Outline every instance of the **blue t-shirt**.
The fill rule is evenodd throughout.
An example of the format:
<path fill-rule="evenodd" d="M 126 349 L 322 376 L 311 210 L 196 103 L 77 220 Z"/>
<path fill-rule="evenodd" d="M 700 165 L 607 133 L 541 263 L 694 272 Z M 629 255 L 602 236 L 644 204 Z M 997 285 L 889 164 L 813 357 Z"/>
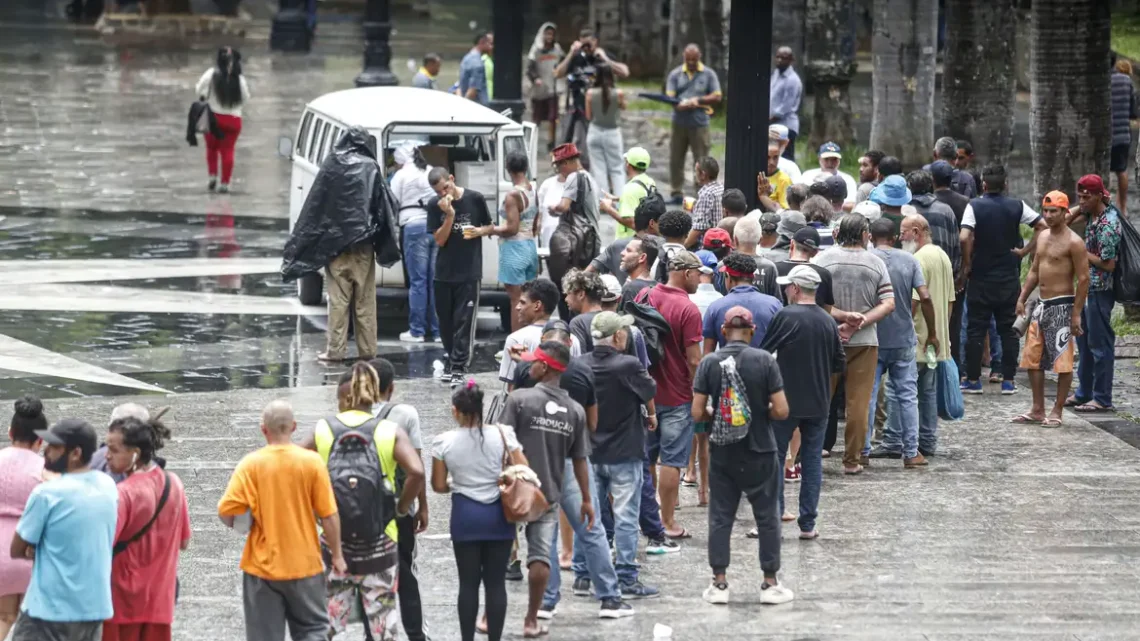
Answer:
<path fill-rule="evenodd" d="M 116 485 L 108 475 L 98 471 L 64 474 L 58 479 L 40 484 L 31 494 L 16 529 L 20 538 L 36 547 L 32 578 L 21 607 L 28 616 L 55 622 L 82 622 L 107 620 L 113 615 L 111 588 L 112 551 L 116 529 L 118 496 Z"/>
<path fill-rule="evenodd" d="M 763 341 L 769 324 L 782 307 L 780 301 L 772 296 L 758 292 L 752 285 L 740 285 L 731 290 L 723 297 L 710 304 L 703 320 L 703 336 L 707 339 L 716 339 L 719 347 L 726 345 L 722 331 L 725 315 L 732 307 L 741 306 L 751 311 L 756 330 L 749 346 L 758 348 Z"/>
<path fill-rule="evenodd" d="M 477 50 L 473 49 L 466 54 L 461 61 L 459 73 L 459 86 L 461 95 L 465 97 L 469 88 L 474 87 L 477 92 L 476 101 L 485 106 L 488 102 L 488 97 L 486 71 L 481 53 Z"/>
<path fill-rule="evenodd" d="M 910 301 L 912 291 L 926 284 L 920 265 L 913 255 L 906 251 L 898 249 L 877 247 L 871 251 L 883 260 L 886 265 L 895 296 L 895 309 L 891 314 L 878 322 L 876 327 L 879 349 L 914 348 L 915 344 L 915 331 Z"/>

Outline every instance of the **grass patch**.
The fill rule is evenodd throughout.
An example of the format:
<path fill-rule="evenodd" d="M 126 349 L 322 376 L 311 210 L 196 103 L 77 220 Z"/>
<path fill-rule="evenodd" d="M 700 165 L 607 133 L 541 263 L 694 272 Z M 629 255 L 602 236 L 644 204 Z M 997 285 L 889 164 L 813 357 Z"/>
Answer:
<path fill-rule="evenodd" d="M 1113 50 L 1122 55 L 1135 60 L 1140 60 L 1140 13 L 1113 14 L 1111 29 L 1111 45 Z"/>
<path fill-rule="evenodd" d="M 1125 307 L 1122 305 L 1117 305 L 1111 314 L 1110 321 L 1112 327 L 1117 336 L 1129 336 L 1140 335 L 1140 317 L 1136 316 L 1131 319 L 1127 318 L 1125 312 Z"/>
<path fill-rule="evenodd" d="M 662 89 L 661 84 L 642 80 L 621 81 L 620 88 L 627 93 L 627 109 L 637 111 L 652 111 L 670 114 L 674 111 L 672 105 L 652 100 L 636 97 L 639 92 L 654 93 L 661 93 Z M 726 128 L 727 101 L 723 101 L 715 107 L 710 120 L 710 127 L 712 131 L 724 132 Z M 666 118 L 666 129 L 670 123 Z"/>

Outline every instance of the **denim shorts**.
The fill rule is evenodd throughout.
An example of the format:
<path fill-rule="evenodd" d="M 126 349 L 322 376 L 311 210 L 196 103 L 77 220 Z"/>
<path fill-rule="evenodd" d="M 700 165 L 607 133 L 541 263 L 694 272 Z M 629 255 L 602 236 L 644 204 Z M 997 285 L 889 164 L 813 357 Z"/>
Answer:
<path fill-rule="evenodd" d="M 658 429 L 648 433 L 649 463 L 682 469 L 687 467 L 690 454 L 694 428 L 690 405 L 685 405 L 670 407 L 657 405 L 656 409 L 658 421 Z"/>
<path fill-rule="evenodd" d="M 551 549 L 555 533 L 559 525 L 559 506 L 556 504 L 534 521 L 527 524 L 525 530 L 527 545 L 527 558 L 526 563 L 528 567 L 535 562 L 540 562 L 549 566 Z"/>

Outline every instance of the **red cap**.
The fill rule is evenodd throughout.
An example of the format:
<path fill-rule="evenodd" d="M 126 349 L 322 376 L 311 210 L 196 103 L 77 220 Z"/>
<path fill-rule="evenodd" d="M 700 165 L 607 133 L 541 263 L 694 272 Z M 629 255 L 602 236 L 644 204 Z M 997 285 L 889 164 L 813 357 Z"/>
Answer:
<path fill-rule="evenodd" d="M 720 269 L 721 272 L 729 276 L 736 278 L 754 278 L 756 274 L 750 274 L 738 271 L 732 268 L 727 265 L 722 265 Z"/>
<path fill-rule="evenodd" d="M 554 370 L 561 373 L 565 372 L 567 367 L 566 364 L 561 363 L 553 357 L 545 352 L 540 348 L 536 348 L 533 352 L 525 353 L 521 356 L 521 360 L 528 362 L 542 362 Z"/>
<path fill-rule="evenodd" d="M 579 157 L 580 153 L 578 149 L 574 143 L 565 143 L 554 148 L 553 153 L 553 158 L 555 163 Z"/>
<path fill-rule="evenodd" d="M 727 231 L 719 227 L 715 227 L 707 230 L 704 234 L 702 244 L 705 249 L 718 249 L 732 246 L 731 239 Z"/>
<path fill-rule="evenodd" d="M 1108 197 L 1110 194 L 1106 188 L 1100 175 L 1090 174 L 1084 176 L 1079 179 L 1077 184 L 1078 192 L 1086 192 L 1086 193 Z"/>
<path fill-rule="evenodd" d="M 747 308 L 738 305 L 731 308 L 726 312 L 724 319 L 724 326 L 736 328 L 755 328 L 752 313 Z"/>

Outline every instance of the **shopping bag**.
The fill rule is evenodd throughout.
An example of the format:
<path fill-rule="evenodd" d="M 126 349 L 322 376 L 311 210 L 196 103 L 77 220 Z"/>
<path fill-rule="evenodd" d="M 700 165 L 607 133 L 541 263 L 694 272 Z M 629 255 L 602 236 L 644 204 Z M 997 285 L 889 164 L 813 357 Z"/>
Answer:
<path fill-rule="evenodd" d="M 939 418 L 952 421 L 961 419 L 964 415 L 964 401 L 960 386 L 959 372 L 955 363 L 951 358 L 938 362 L 936 372 L 937 401 Z"/>

